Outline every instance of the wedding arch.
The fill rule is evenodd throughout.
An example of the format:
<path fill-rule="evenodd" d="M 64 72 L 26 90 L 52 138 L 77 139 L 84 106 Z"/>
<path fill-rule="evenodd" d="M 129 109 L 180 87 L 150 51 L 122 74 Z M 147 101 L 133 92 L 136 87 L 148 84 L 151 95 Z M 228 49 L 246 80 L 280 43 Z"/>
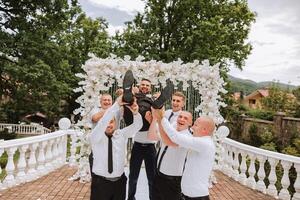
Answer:
<path fill-rule="evenodd" d="M 76 74 L 76 76 L 82 79 L 79 83 L 80 87 L 74 89 L 74 92 L 84 92 L 76 101 L 81 106 L 73 112 L 75 115 L 80 114 L 83 119 L 76 125 L 85 125 L 89 124 L 88 117 L 87 117 L 90 111 L 99 101 L 99 95 L 101 91 L 107 91 L 116 81 L 119 87 L 122 87 L 123 76 L 128 69 L 132 70 L 136 80 L 138 82 L 143 78 L 149 79 L 155 87 L 159 87 L 160 83 L 164 88 L 167 78 L 171 80 L 176 88 L 181 82 L 183 91 L 189 87 L 190 83 L 201 97 L 201 102 L 196 108 L 200 115 L 206 115 L 212 117 L 216 124 L 220 124 L 224 120 L 219 111 L 220 107 L 226 106 L 222 99 L 220 94 L 228 92 L 224 88 L 225 83 L 219 72 L 219 64 L 211 65 L 208 60 L 205 60 L 200 63 L 197 59 L 191 63 L 183 63 L 183 61 L 179 59 L 169 63 L 164 63 L 156 60 L 144 61 L 144 57 L 140 56 L 134 60 L 130 60 L 130 56 L 125 56 L 124 59 L 119 58 L 114 55 L 104 59 L 98 58 L 94 54 L 89 54 L 90 58 L 82 67 L 85 73 Z"/>
<path fill-rule="evenodd" d="M 130 56 L 125 56 L 123 59 L 113 55 L 107 58 L 99 58 L 92 54 L 89 54 L 90 58 L 82 67 L 84 72 L 75 75 L 83 80 L 79 81 L 79 87 L 73 90 L 83 94 L 75 101 L 80 104 L 80 107 L 72 112 L 76 115 L 80 114 L 82 118 L 76 125 L 79 127 L 84 127 L 85 132 L 91 127 L 90 120 L 90 112 L 95 106 L 99 104 L 99 94 L 104 91 L 108 91 L 116 82 L 119 87 L 122 87 L 123 76 L 128 69 L 132 70 L 135 78 L 138 82 L 143 78 L 149 79 L 155 87 L 165 86 L 168 79 L 173 83 L 176 89 L 180 84 L 183 90 L 187 90 L 188 87 L 192 86 L 201 98 L 200 103 L 195 109 L 200 115 L 210 116 L 217 125 L 221 124 L 224 120 L 220 113 L 220 107 L 224 107 L 227 105 L 222 101 L 221 94 L 227 92 L 224 88 L 225 83 L 223 79 L 220 75 L 219 64 L 211 65 L 207 59 L 201 62 L 197 61 L 186 63 L 179 59 L 169 63 L 164 63 L 156 60 L 144 61 L 144 57 L 138 56 L 135 60 L 131 60 Z M 82 155 L 87 153 L 87 148 L 82 148 L 87 146 L 86 136 L 82 135 L 80 141 L 77 145 L 81 146 L 81 152 L 78 156 L 79 161 L 78 172 L 74 175 L 72 179 L 80 178 L 83 182 L 88 180 L 87 176 L 89 167 L 87 157 Z M 220 134 L 214 134 L 215 141 L 219 140 Z"/>

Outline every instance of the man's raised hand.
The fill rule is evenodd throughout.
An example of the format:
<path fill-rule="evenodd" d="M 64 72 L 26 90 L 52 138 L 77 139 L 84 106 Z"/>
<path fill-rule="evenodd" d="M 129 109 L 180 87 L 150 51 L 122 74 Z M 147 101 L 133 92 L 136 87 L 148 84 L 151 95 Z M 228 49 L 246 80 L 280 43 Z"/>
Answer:
<path fill-rule="evenodd" d="M 152 107 L 152 113 L 153 117 L 157 119 L 158 121 L 162 120 L 162 119 L 164 115 L 164 111 L 165 111 L 164 107 L 160 109 L 153 109 Z"/>

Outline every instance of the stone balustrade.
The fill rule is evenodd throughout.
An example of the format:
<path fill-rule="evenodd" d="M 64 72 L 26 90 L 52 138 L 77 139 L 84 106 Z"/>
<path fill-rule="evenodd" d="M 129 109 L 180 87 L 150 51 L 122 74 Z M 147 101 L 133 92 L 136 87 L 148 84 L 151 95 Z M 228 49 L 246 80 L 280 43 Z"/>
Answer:
<path fill-rule="evenodd" d="M 80 132 L 73 130 L 61 130 L 47 134 L 12 140 L 2 141 L 0 143 L 0 156 L 2 159 L 7 156 L 7 162 L 2 170 L 0 166 L 0 190 L 6 189 L 22 183 L 34 180 L 66 164 L 67 158 L 67 146 L 68 138 L 70 138 L 71 147 L 70 148 L 69 165 L 73 166 L 75 163 L 75 157 L 76 147 L 74 144 L 76 143 L 74 135 L 78 134 Z"/>
<path fill-rule="evenodd" d="M 51 131 L 51 130 L 44 127 L 40 125 L 34 125 L 16 124 L 10 124 L 0 123 L 0 131 L 3 131 L 5 128 L 8 129 L 9 132 L 14 132 L 18 134 L 27 135 L 40 135 L 48 133 L 52 132 Z"/>
<path fill-rule="evenodd" d="M 226 137 L 221 144 L 223 148 L 221 159 L 218 163 L 218 168 L 224 173 L 238 182 L 251 188 L 280 199 L 289 200 L 300 200 L 300 158 L 298 157 L 287 155 L 258 148 L 237 142 Z M 293 173 L 296 178 L 295 182 L 291 182 L 291 177 Z M 292 185 L 295 189 L 295 193 L 288 190 Z M 281 171 L 282 177 L 277 176 L 281 173 L 276 173 L 276 170 Z M 281 184 L 281 188 L 277 186 Z"/>

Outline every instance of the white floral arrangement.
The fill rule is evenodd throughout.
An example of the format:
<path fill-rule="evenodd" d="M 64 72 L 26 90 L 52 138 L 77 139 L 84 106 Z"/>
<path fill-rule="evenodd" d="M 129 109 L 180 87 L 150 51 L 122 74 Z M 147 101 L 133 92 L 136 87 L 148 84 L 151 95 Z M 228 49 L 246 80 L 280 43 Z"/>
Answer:
<path fill-rule="evenodd" d="M 144 56 L 138 56 L 135 60 L 131 60 L 130 56 L 125 56 L 124 59 L 118 57 L 112 54 L 107 58 L 98 58 L 93 54 L 89 54 L 90 58 L 82 67 L 85 73 L 76 74 L 76 76 L 82 79 L 79 83 L 79 87 L 73 91 L 82 93 L 76 101 L 81 106 L 73 112 L 75 115 L 79 114 L 82 116 L 82 120 L 77 123 L 77 127 L 85 127 L 85 129 L 91 128 L 90 115 L 91 110 L 98 104 L 100 91 L 106 91 L 117 81 L 118 86 L 121 88 L 124 74 L 128 69 L 132 70 L 135 79 L 139 82 L 143 78 L 149 79 L 155 87 L 159 87 L 159 83 L 164 87 L 168 79 L 173 83 L 176 89 L 179 83 L 182 83 L 183 90 L 187 90 L 190 84 L 198 91 L 201 98 L 200 105 L 197 106 L 195 111 L 199 112 L 199 115 L 211 117 L 217 125 L 221 124 L 224 120 L 219 111 L 220 107 L 224 107 L 227 105 L 222 101 L 221 94 L 225 94 L 228 92 L 224 89 L 225 83 L 220 75 L 219 64 L 211 65 L 207 59 L 201 62 L 197 60 L 190 63 L 183 63 L 183 61 L 179 59 L 169 63 L 164 63 L 156 60 L 144 61 Z M 82 173 L 78 172 L 76 177 L 71 178 L 73 179 L 79 178 L 86 181 L 86 170 L 82 167 L 88 167 L 87 161 L 89 160 L 79 155 L 80 159 L 78 164 Z M 80 146 L 88 146 L 86 138 L 82 138 L 78 141 Z M 81 154 L 86 154 L 91 150 L 86 148 Z M 218 136 L 215 134 L 215 141 L 217 141 Z M 218 145 L 219 141 L 215 143 Z"/>

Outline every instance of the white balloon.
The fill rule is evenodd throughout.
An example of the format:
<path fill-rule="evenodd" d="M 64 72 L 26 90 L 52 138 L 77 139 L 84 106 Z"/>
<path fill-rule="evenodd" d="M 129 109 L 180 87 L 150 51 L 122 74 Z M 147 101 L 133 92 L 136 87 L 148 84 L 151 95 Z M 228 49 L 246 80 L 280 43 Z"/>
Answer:
<path fill-rule="evenodd" d="M 69 129 L 71 125 L 71 121 L 67 118 L 61 118 L 58 123 L 60 131 L 61 130 L 65 130 Z"/>
<path fill-rule="evenodd" d="M 217 131 L 220 136 L 223 137 L 227 137 L 229 135 L 230 131 L 228 127 L 226 126 L 220 126 Z"/>

